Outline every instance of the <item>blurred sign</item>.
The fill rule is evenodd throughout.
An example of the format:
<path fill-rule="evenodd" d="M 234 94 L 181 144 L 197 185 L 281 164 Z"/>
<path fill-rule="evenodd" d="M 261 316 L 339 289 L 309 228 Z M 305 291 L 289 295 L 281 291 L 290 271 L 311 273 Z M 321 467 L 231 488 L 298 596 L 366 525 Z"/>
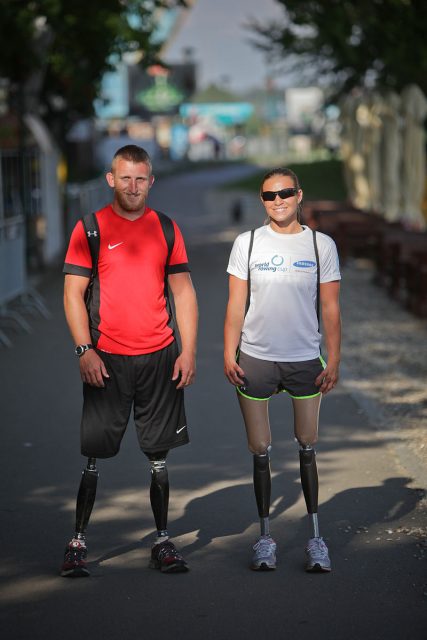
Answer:
<path fill-rule="evenodd" d="M 188 128 L 181 124 L 177 123 L 172 125 L 171 130 L 170 148 L 169 152 L 172 160 L 178 160 L 183 159 L 186 155 L 188 150 L 189 142 L 189 135 Z"/>
<path fill-rule="evenodd" d="M 149 117 L 153 115 L 172 115 L 178 113 L 178 108 L 183 101 L 189 99 L 195 90 L 195 67 L 194 63 L 172 65 L 166 68 L 159 65 L 154 65 L 145 70 L 137 65 L 128 67 L 129 94 L 129 103 L 130 115 Z"/>
<path fill-rule="evenodd" d="M 174 85 L 169 84 L 166 77 L 156 76 L 154 85 L 148 89 L 141 91 L 135 96 L 135 100 L 142 105 L 149 111 L 159 113 L 167 112 L 181 104 L 184 98 L 183 93 L 178 90 Z"/>
<path fill-rule="evenodd" d="M 100 97 L 95 100 L 94 104 L 96 116 L 102 119 L 119 118 L 123 118 L 127 116 L 129 110 L 128 95 L 127 66 L 121 63 L 116 66 L 116 70 L 111 72 L 106 72 L 103 77 L 101 83 Z"/>
<path fill-rule="evenodd" d="M 253 106 L 249 103 L 239 103 L 208 103 L 192 104 L 188 103 L 182 104 L 179 111 L 182 117 L 190 119 L 196 119 L 202 117 L 214 119 L 221 124 L 228 125 L 242 124 L 251 116 L 254 110 Z"/>
<path fill-rule="evenodd" d="M 285 96 L 287 117 L 289 128 L 301 133 L 310 131 L 312 121 L 315 114 L 322 108 L 324 100 L 324 95 L 322 90 L 317 87 L 307 87 L 305 88 L 293 88 L 285 90 Z"/>

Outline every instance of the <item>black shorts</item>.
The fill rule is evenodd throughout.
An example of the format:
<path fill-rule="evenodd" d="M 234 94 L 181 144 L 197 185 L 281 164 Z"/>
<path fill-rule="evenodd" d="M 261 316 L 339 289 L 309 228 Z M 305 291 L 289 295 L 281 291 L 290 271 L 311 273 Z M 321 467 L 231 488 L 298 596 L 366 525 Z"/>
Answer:
<path fill-rule="evenodd" d="M 287 392 L 292 398 L 301 399 L 314 397 L 320 394 L 319 387 L 315 385 L 316 377 L 325 369 L 326 364 L 321 356 L 312 360 L 299 362 L 278 362 L 259 359 L 240 352 L 238 356 L 238 363 L 245 373 L 244 380 L 244 385 L 236 387 L 240 394 L 250 399 L 261 400 L 267 400 L 276 393 Z"/>
<path fill-rule="evenodd" d="M 174 364 L 178 354 L 178 349 L 175 341 L 163 349 L 149 354 L 130 356 L 118 355 L 97 351 L 104 362 L 110 378 L 105 379 L 105 388 L 94 387 L 87 384 L 83 385 L 84 400 L 81 427 L 81 452 L 86 457 L 108 458 L 117 454 L 128 423 L 133 404 L 134 419 L 139 443 L 142 450 L 148 452 L 156 452 L 180 446 L 189 442 L 184 405 L 184 391 L 176 388 L 178 381 L 171 381 Z"/>

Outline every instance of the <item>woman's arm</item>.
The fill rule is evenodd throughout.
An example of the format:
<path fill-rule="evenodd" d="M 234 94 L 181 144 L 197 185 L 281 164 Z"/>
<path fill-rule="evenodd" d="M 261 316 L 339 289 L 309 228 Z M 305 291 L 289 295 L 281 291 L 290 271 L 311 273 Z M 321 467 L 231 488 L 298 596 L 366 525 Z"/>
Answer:
<path fill-rule="evenodd" d="M 320 283 L 320 297 L 322 322 L 325 334 L 325 341 L 327 350 L 328 358 L 327 366 L 322 373 L 316 380 L 319 390 L 324 394 L 331 390 L 337 384 L 339 376 L 340 351 L 341 341 L 341 320 L 339 300 L 340 283 L 338 280 L 326 283 Z"/>
<path fill-rule="evenodd" d="M 245 315 L 245 311 L 248 289 L 247 281 L 231 275 L 229 277 L 229 297 L 224 326 L 224 371 L 229 382 L 235 386 L 243 384 L 243 380 L 244 372 L 239 366 L 236 361 L 236 351 L 239 343 Z"/>

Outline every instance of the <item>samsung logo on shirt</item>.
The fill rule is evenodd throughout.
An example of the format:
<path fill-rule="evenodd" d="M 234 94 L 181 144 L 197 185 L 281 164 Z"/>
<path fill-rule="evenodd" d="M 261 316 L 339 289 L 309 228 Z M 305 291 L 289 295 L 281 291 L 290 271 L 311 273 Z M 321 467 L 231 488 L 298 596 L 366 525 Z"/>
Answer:
<path fill-rule="evenodd" d="M 294 262 L 293 265 L 294 266 L 298 268 L 309 268 L 317 265 L 316 264 L 316 263 L 312 261 L 308 260 L 299 260 L 301 261 Z"/>

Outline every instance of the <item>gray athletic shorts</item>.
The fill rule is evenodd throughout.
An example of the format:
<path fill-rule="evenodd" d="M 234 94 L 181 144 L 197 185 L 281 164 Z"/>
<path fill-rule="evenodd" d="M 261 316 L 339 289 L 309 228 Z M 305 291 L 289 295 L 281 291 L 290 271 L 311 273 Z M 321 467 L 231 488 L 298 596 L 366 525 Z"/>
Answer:
<path fill-rule="evenodd" d="M 105 379 L 105 388 L 94 387 L 87 384 L 83 385 L 84 400 L 81 427 L 81 452 L 85 457 L 108 458 L 117 454 L 129 420 L 132 408 L 140 448 L 145 452 L 158 452 L 183 445 L 189 442 L 184 405 L 184 394 L 182 389 L 176 390 L 177 380 L 171 381 L 174 364 L 178 354 L 176 341 L 161 350 L 147 354 L 132 356 L 116 355 L 96 350 L 104 362 L 110 378 Z"/>
<path fill-rule="evenodd" d="M 282 392 L 287 392 L 292 398 L 301 399 L 314 397 L 320 394 L 319 387 L 315 385 L 315 380 L 325 367 L 326 363 L 321 356 L 312 360 L 299 362 L 277 362 L 258 359 L 239 351 L 237 362 L 244 372 L 244 385 L 236 387 L 239 394 L 250 399 L 261 400 L 268 400 L 272 395 Z"/>

